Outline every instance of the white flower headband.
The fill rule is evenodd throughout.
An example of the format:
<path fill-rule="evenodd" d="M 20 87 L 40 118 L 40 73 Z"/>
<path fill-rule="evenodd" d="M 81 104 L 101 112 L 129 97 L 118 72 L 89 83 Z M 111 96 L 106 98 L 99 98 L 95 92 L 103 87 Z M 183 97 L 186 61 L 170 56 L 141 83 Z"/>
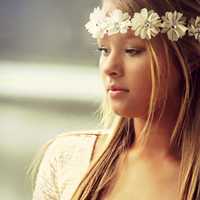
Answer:
<path fill-rule="evenodd" d="M 106 16 L 98 6 L 90 15 L 90 20 L 85 26 L 89 33 L 91 33 L 93 38 L 102 38 L 106 34 L 111 35 L 117 33 L 126 33 L 128 30 L 130 28 L 135 31 L 135 35 L 143 39 L 147 39 L 148 40 L 155 36 L 159 33 L 167 33 L 168 39 L 172 41 L 177 41 L 185 35 L 188 30 L 188 36 L 194 36 L 197 41 L 200 42 L 200 16 L 197 16 L 195 20 L 192 18 L 186 26 L 186 19 L 182 13 L 176 11 L 172 12 L 166 12 L 164 16 L 160 17 L 157 13 L 152 10 L 148 11 L 145 7 L 138 13 L 136 12 L 132 19 L 127 12 L 125 13 L 118 9 L 116 9 L 109 15 L 111 16 Z"/>

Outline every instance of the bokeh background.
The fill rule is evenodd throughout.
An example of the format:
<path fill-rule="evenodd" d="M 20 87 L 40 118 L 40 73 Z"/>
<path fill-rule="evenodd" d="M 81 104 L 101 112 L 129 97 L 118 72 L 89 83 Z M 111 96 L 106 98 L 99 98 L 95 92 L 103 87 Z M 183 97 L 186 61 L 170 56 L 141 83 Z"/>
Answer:
<path fill-rule="evenodd" d="M 31 199 L 32 195 L 30 180 L 25 173 L 34 156 L 41 146 L 51 138 L 59 134 L 66 132 L 92 129 L 101 129 L 95 114 L 103 95 L 103 90 L 100 78 L 98 72 L 98 57 L 96 41 L 92 39 L 83 26 L 88 20 L 89 14 L 100 2 L 96 0 L 76 0 L 72 1 L 66 0 L 0 0 L 0 78 L 1 82 L 0 87 L 0 132 L 1 136 L 0 145 L 0 189 L 1 199 L 8 200 L 26 200 Z"/>

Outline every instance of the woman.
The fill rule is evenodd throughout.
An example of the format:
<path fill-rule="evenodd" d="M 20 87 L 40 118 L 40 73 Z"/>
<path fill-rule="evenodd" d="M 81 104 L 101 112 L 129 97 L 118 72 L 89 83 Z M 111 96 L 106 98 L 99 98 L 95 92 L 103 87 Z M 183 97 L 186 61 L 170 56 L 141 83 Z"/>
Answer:
<path fill-rule="evenodd" d="M 105 89 L 105 97 L 101 106 L 102 121 L 109 131 L 108 135 L 99 132 L 95 135 L 84 133 L 77 136 L 63 136 L 52 143 L 48 147 L 39 169 L 34 195 L 34 199 L 38 199 L 105 200 L 130 200 L 134 199 L 163 200 L 173 199 L 184 200 L 200 200 L 200 114 L 200 97 L 199 93 L 200 85 L 200 4 L 199 0 L 165 0 L 161 1 L 147 0 L 104 0 L 102 7 L 94 10 L 86 27 L 93 37 L 97 38 L 98 48 L 101 52 L 99 67 L 100 72 Z M 60 166 L 61 150 L 60 143 L 65 137 L 66 144 L 61 152 L 66 152 L 71 161 L 62 162 L 62 171 Z M 83 169 L 78 175 L 81 179 L 74 180 L 77 176 L 76 171 L 68 171 L 76 168 Z M 83 157 L 77 158 L 84 150 L 87 145 L 87 152 Z M 90 162 L 78 167 L 76 163 L 81 164 L 83 160 Z M 73 151 L 71 143 L 80 150 Z M 72 151 L 76 153 L 68 154 Z"/>

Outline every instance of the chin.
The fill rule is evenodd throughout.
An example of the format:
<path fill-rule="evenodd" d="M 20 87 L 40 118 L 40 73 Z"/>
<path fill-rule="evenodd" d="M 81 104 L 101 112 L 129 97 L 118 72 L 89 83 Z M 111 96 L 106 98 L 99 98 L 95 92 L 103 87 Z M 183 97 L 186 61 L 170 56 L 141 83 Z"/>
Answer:
<path fill-rule="evenodd" d="M 121 107 L 121 109 L 114 107 L 116 108 L 112 108 L 113 112 L 117 115 L 122 116 L 120 117 L 131 118 L 140 118 L 140 117 L 142 118 L 148 114 L 144 111 L 134 110 L 129 109 L 131 108 L 122 109 Z"/>
<path fill-rule="evenodd" d="M 129 111 L 126 109 L 127 110 L 123 109 L 118 109 L 114 108 L 116 109 L 113 108 L 113 112 L 117 115 L 118 115 L 122 117 L 129 118 L 135 117 L 133 112 L 130 112 L 130 109 Z"/>

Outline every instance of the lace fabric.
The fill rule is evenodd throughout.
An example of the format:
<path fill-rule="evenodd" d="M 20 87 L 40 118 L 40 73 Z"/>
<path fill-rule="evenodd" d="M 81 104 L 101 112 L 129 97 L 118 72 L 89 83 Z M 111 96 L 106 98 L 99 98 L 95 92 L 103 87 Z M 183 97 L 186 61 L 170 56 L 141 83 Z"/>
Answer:
<path fill-rule="evenodd" d="M 62 134 L 55 139 L 49 146 L 47 149 L 40 165 L 36 180 L 35 188 L 33 194 L 33 200 L 70 200 L 76 188 L 77 187 L 89 166 L 97 136 L 100 132 L 96 133 L 92 133 L 70 134 Z"/>

